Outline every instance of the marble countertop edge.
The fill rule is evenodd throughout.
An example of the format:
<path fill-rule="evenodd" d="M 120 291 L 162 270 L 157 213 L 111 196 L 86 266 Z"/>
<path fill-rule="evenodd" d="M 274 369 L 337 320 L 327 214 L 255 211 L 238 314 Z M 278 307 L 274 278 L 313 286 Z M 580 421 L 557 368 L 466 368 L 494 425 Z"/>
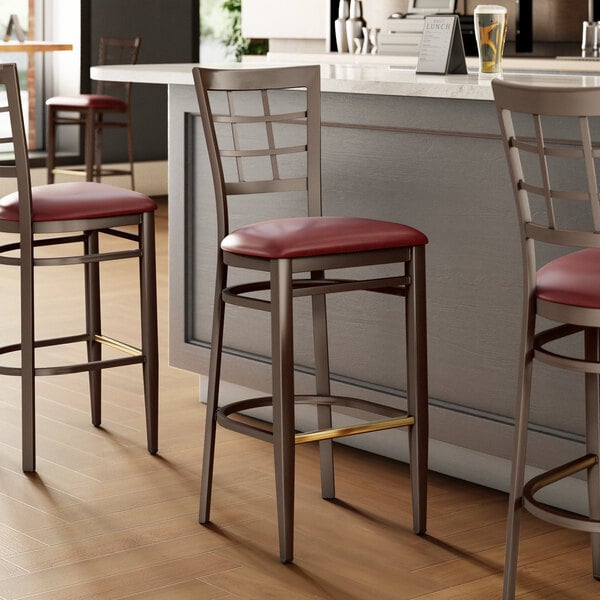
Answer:
<path fill-rule="evenodd" d="M 435 75 L 419 74 L 415 73 L 416 57 L 385 57 L 395 59 L 392 65 L 377 55 L 377 60 L 362 60 L 356 55 L 327 54 L 287 55 L 269 55 L 265 57 L 250 59 L 241 63 L 228 63 L 220 65 L 203 65 L 213 67 L 239 69 L 296 64 L 320 64 L 322 76 L 322 92 L 337 93 L 405 96 L 471 100 L 492 100 L 491 78 L 481 78 L 472 66 L 473 60 L 468 60 L 469 75 Z M 572 68 L 561 70 L 563 65 L 572 66 L 569 61 L 561 61 L 549 59 L 506 59 L 504 78 L 534 85 L 563 86 L 600 86 L 600 70 L 587 70 L 584 74 Z M 199 64 L 189 63 L 171 64 L 144 64 L 91 67 L 90 74 L 92 79 L 150 84 L 183 85 L 193 85 L 192 68 Z"/>

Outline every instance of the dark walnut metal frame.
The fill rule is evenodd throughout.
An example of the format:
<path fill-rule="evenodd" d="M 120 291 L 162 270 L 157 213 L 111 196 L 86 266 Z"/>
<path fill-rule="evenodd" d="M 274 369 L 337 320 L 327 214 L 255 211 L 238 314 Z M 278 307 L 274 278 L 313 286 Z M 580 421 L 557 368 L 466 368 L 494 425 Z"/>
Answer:
<path fill-rule="evenodd" d="M 193 72 L 212 172 L 217 206 L 218 250 L 200 506 L 200 523 L 208 523 L 210 515 L 216 424 L 273 443 L 279 532 L 280 561 L 293 561 L 294 463 L 295 444 L 319 440 L 320 450 L 322 497 L 328 499 L 335 498 L 332 438 L 404 426 L 408 427 L 414 530 L 419 535 L 426 530 L 426 510 L 428 419 L 425 278 L 425 246 L 290 258 L 266 259 L 223 251 L 219 244 L 229 233 L 228 197 L 246 194 L 299 191 L 307 193 L 307 216 L 321 216 L 320 97 L 320 71 L 318 66 L 264 69 L 222 70 L 195 68 Z M 366 290 L 405 297 L 407 348 L 407 412 L 354 398 L 331 396 L 330 389 L 326 305 L 326 293 Z M 272 397 L 253 398 L 218 408 L 225 304 L 271 312 Z M 293 298 L 304 297 L 312 298 L 313 333 L 316 377 L 316 396 L 294 395 Z M 393 263 L 403 264 L 403 274 L 394 277 L 360 280 L 332 279 L 325 276 L 326 270 Z M 268 99 L 271 90 L 306 90 L 306 111 L 275 115 Z M 336 405 L 349 406 L 386 418 L 345 427 L 333 428 L 332 407 Z M 266 133 L 268 148 L 247 150 L 240 149 L 237 130 L 239 125 L 262 122 Z M 306 128 L 306 142 L 303 146 L 277 147 L 273 130 L 276 123 L 292 123 Z M 241 164 L 245 157 L 269 157 L 273 178 L 265 181 L 245 181 Z M 316 405 L 318 432 L 295 433 L 294 403 Z M 273 406 L 273 432 L 234 418 L 239 411 L 264 406 Z M 261 94 L 263 114 L 255 116 L 235 112 L 233 97 L 236 92 L 250 90 Z M 279 177 L 278 158 L 301 152 L 306 156 L 306 176 L 286 179 Z M 229 266 L 267 274 L 270 280 L 231 286 L 227 283 Z M 225 93 L 228 100 L 228 114 L 213 114 L 209 93 Z M 219 148 L 215 124 L 230 130 L 234 145 L 233 151 Z M 222 156 L 236 161 L 237 181 L 225 181 Z M 261 291 L 270 292 L 270 300 L 249 295 Z M 294 278 L 296 273 L 310 273 L 309 278 Z"/>
<path fill-rule="evenodd" d="M 131 179 L 131 188 L 135 190 L 133 143 L 131 120 L 131 98 L 132 84 L 128 82 L 108 82 L 98 81 L 95 94 L 112 96 L 123 102 L 117 107 L 109 108 L 105 107 L 97 108 L 93 105 L 81 108 L 69 102 L 61 104 L 54 98 L 47 100 L 47 159 L 46 163 L 48 183 L 54 183 L 56 174 L 82 176 L 88 181 L 101 181 L 102 177 L 110 176 L 129 175 Z M 79 126 L 83 130 L 85 167 L 56 167 L 56 134 L 57 126 Z M 138 58 L 141 41 L 141 37 L 127 38 L 104 37 L 100 39 L 98 65 L 123 64 L 136 64 Z M 122 169 L 102 167 L 102 138 L 104 129 L 126 129 L 129 169 Z M 110 118 L 119 115 L 120 119 Z"/>
<path fill-rule="evenodd" d="M 0 177 L 16 178 L 19 201 L 19 221 L 0 220 L 0 231 L 18 236 L 18 242 L 0 245 L 0 265 L 14 266 L 20 269 L 21 343 L 0 347 L 0 355 L 21 352 L 21 367 L 0 366 L 0 374 L 20 377 L 22 386 L 22 439 L 23 471 L 36 471 L 35 436 L 35 379 L 39 376 L 59 375 L 89 371 L 92 423 L 98 427 L 101 422 L 101 373 L 103 369 L 141 363 L 143 371 L 148 451 L 154 455 L 158 448 L 158 358 L 154 215 L 153 211 L 98 218 L 35 222 L 33 218 L 31 181 L 16 66 L 12 64 L 0 65 L 0 84 L 5 87 L 8 105 L 0 107 L 0 113 L 8 113 L 12 130 L 11 137 L 0 139 L 1 143 L 12 143 L 14 151 L 14 165 L 0 165 Z M 34 267 L 84 264 L 86 330 L 82 334 L 41 340 L 35 339 L 34 314 Z M 133 258 L 139 261 L 141 317 L 141 349 L 104 335 L 101 327 L 100 262 Z M 37 367 L 35 357 L 37 348 L 84 342 L 87 347 L 87 362 L 43 367 Z M 82 244 L 83 253 L 59 257 L 40 257 L 35 255 L 35 248 Z M 99 234 L 116 237 L 127 241 L 127 249 L 102 252 L 99 248 Z M 102 344 L 124 352 L 124 357 L 102 359 Z M 118 228 L 135 225 L 137 234 Z"/>
<path fill-rule="evenodd" d="M 600 158 L 600 150 L 591 143 L 590 119 L 600 117 L 600 88 L 553 88 L 536 86 L 528 87 L 495 79 L 493 89 L 519 218 L 524 274 L 523 316 L 514 443 L 507 532 L 503 600 L 512 600 L 515 595 L 521 511 L 523 507 L 539 518 L 554 524 L 591 533 L 594 578 L 600 579 L 600 469 L 598 463 L 600 436 L 600 309 L 553 302 L 539 298 L 536 293 L 537 279 L 536 247 L 543 243 L 562 246 L 571 251 L 575 248 L 596 248 L 600 259 L 600 206 L 595 162 Z M 586 454 L 580 458 L 541 474 L 525 484 L 524 480 L 533 360 L 555 367 L 585 374 L 586 434 Z M 575 515 L 540 502 L 534 495 L 546 486 L 582 471 L 587 471 L 589 517 Z M 552 186 L 551 162 L 576 159 L 583 167 L 585 174 L 581 181 L 583 190 L 567 190 Z M 561 224 L 559 206 L 564 201 L 587 203 L 591 217 L 591 226 L 586 230 L 575 229 L 572 223 Z M 544 136 L 543 123 L 547 117 L 573 121 L 580 136 L 567 144 L 556 142 Z M 551 343 L 582 333 L 584 338 L 584 358 L 567 354 L 558 346 L 546 347 Z M 537 316 L 560 324 L 536 332 Z M 536 206 L 543 214 L 536 213 L 532 205 L 533 198 L 542 200 Z M 523 130 L 524 118 L 532 129 Z M 537 173 L 532 175 L 533 164 Z"/>

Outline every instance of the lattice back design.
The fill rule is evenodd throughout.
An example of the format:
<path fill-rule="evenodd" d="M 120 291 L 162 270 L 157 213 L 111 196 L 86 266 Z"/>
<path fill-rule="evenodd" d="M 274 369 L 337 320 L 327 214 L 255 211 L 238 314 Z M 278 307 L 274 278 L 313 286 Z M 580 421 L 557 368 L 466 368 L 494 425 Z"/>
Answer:
<path fill-rule="evenodd" d="M 281 199 L 288 193 L 302 192 L 307 194 L 308 214 L 320 215 L 320 131 L 319 76 L 318 67 L 293 67 L 295 68 L 228 71 L 217 71 L 209 69 L 195 69 L 194 73 L 203 125 L 214 179 L 220 233 L 225 236 L 228 231 L 228 197 L 262 194 L 275 194 Z"/>
<path fill-rule="evenodd" d="M 98 65 L 132 65 L 137 63 L 141 41 L 141 37 L 129 38 L 122 38 L 102 37 L 100 40 L 98 59 Z M 99 81 L 96 88 L 97 94 L 102 94 L 115 95 L 129 102 L 129 97 L 131 89 L 131 83 L 115 82 L 107 82 Z"/>
<path fill-rule="evenodd" d="M 593 140 L 600 140 L 600 88 L 553 88 L 527 87 L 495 81 L 493 85 L 501 128 L 524 239 L 530 239 L 572 247 L 600 247 L 600 200 L 597 161 L 600 156 L 600 149 Z"/>
<path fill-rule="evenodd" d="M 306 131 L 307 112 L 305 107 L 293 112 L 276 112 L 277 101 L 269 90 L 242 92 L 222 92 L 228 111 L 220 114 L 213 112 L 218 148 L 226 179 L 226 194 L 232 195 L 290 191 L 302 191 L 307 189 L 307 179 L 305 163 L 307 150 Z M 304 169 L 292 159 L 301 153 Z M 216 98 L 211 98 L 211 104 L 219 102 Z"/>

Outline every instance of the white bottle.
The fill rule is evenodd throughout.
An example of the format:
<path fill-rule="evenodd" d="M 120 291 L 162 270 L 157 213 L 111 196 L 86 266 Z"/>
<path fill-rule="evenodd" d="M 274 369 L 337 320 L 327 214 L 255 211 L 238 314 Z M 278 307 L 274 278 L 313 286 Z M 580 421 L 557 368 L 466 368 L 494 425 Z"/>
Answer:
<path fill-rule="evenodd" d="M 346 25 L 349 15 L 349 4 L 348 0 L 340 0 L 339 5 L 338 17 L 334 22 L 337 51 L 340 52 L 348 52 L 348 48 L 346 30 Z"/>
<path fill-rule="evenodd" d="M 350 0 L 349 17 L 346 23 L 347 44 L 350 49 L 354 48 L 354 40 L 357 39 L 362 40 L 362 27 L 366 24 L 362 17 L 362 4 L 360 0 Z"/>

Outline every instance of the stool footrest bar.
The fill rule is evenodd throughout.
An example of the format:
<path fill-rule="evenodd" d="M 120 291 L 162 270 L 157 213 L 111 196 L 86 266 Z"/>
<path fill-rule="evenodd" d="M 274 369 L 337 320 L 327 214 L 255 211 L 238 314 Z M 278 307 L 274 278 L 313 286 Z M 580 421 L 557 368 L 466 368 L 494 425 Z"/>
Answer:
<path fill-rule="evenodd" d="M 401 427 L 414 425 L 414 417 L 399 409 L 366 401 L 357 398 L 338 396 L 298 395 L 294 399 L 296 404 L 328 405 L 332 407 L 339 406 L 349 407 L 373 414 L 383 415 L 389 418 L 381 420 L 368 421 L 342 427 L 299 433 L 295 434 L 295 443 L 299 444 Z M 218 409 L 216 417 L 219 424 L 229 429 L 266 441 L 272 442 L 272 433 L 268 430 L 250 423 L 229 417 L 245 410 L 272 406 L 273 400 L 271 396 L 264 396 L 230 403 Z"/>
<path fill-rule="evenodd" d="M 94 335 L 94 341 L 111 347 L 126 354 L 130 355 L 129 357 L 99 360 L 99 361 L 43 367 L 35 367 L 35 376 L 44 376 L 68 374 L 97 370 L 141 363 L 145 360 L 141 350 L 135 347 L 110 337 L 102 335 Z M 39 340 L 34 341 L 35 349 L 61 345 L 85 342 L 90 338 L 87 333 Z M 21 368 L 0 365 L 0 375 L 21 376 Z M 0 347 L 0 355 L 21 351 L 21 343 Z"/>
<path fill-rule="evenodd" d="M 523 505 L 530 513 L 543 520 L 558 526 L 593 533 L 600 533 L 600 521 L 583 516 L 574 514 L 558 508 L 547 505 L 535 499 L 534 495 L 543 488 L 547 486 L 598 464 L 598 455 L 589 454 L 543 473 L 531 479 L 525 486 L 523 490 Z"/>
<path fill-rule="evenodd" d="M 380 420 L 324 430 L 295 434 L 295 443 L 299 444 L 330 439 L 371 432 L 414 425 L 414 417 L 408 417 Z"/>
<path fill-rule="evenodd" d="M 116 339 L 106 336 L 102 335 L 94 335 L 94 341 L 95 341 L 134 356 L 142 356 L 142 351 L 138 348 L 120 341 Z"/>

